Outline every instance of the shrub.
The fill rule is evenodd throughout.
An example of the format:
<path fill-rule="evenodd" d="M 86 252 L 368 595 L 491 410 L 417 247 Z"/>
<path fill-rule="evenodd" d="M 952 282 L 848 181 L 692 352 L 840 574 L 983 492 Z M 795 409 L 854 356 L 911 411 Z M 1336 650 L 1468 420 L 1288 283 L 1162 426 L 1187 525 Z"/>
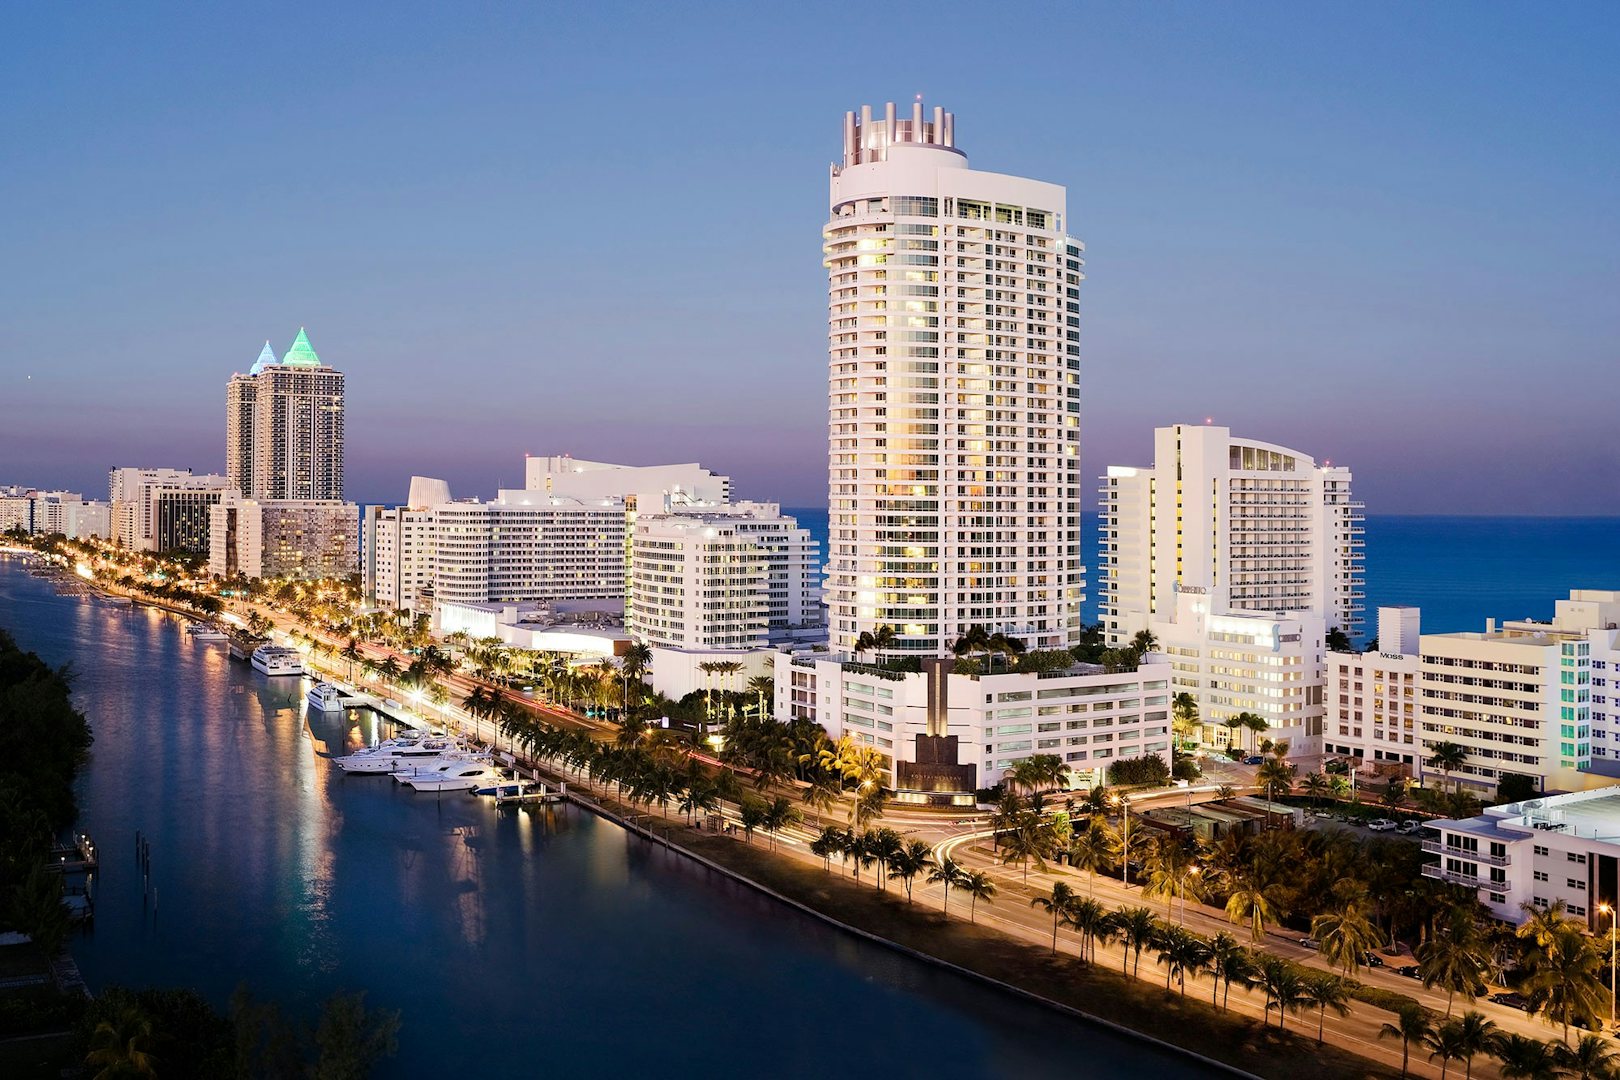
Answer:
<path fill-rule="evenodd" d="M 1162 785 L 1170 779 L 1170 770 L 1161 757 L 1151 755 L 1133 759 L 1125 759 L 1114 762 L 1109 766 L 1108 775 L 1110 784 L 1129 786 L 1139 786 Z"/>

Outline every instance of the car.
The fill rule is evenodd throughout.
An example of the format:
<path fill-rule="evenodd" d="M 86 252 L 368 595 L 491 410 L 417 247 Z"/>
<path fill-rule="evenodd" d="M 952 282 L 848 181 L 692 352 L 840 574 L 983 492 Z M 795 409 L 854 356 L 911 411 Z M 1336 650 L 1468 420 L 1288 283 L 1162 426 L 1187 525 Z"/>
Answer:
<path fill-rule="evenodd" d="M 1298 939 L 1298 944 L 1305 948 L 1312 950 L 1318 950 L 1320 947 L 1320 943 L 1316 938 L 1306 936 Z"/>
<path fill-rule="evenodd" d="M 1396 831 L 1404 835 L 1413 835 L 1423 833 L 1424 827 L 1421 822 L 1414 820 L 1409 820 L 1401 823 L 1398 827 Z"/>
<path fill-rule="evenodd" d="M 1391 819 L 1383 818 L 1375 819 L 1367 823 L 1367 828 L 1373 831 L 1391 831 L 1397 829 L 1397 823 Z"/>
<path fill-rule="evenodd" d="M 1264 757 L 1257 755 L 1252 755 L 1242 759 L 1242 763 L 1246 765 L 1261 765 L 1264 761 Z"/>
<path fill-rule="evenodd" d="M 1362 961 L 1364 965 L 1370 968 L 1383 968 L 1385 964 L 1382 958 L 1371 952 L 1363 953 Z"/>
<path fill-rule="evenodd" d="M 1490 995 L 1489 1000 L 1494 1003 L 1522 1010 L 1528 1010 L 1529 1000 L 1522 995 L 1511 992 L 1505 992 Z"/>
<path fill-rule="evenodd" d="M 1419 965 L 1413 964 L 1409 964 L 1395 969 L 1394 973 L 1401 976 L 1409 978 L 1418 979 L 1422 977 Z"/>

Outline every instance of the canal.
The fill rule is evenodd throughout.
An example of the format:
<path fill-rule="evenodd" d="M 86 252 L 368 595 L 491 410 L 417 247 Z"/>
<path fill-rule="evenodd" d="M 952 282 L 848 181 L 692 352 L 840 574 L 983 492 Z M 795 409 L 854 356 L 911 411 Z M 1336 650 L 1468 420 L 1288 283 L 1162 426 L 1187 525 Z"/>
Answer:
<path fill-rule="evenodd" d="M 403 1011 L 400 1053 L 379 1073 L 396 1077 L 553 1073 L 724 1077 L 915 1076 L 1201 1076 L 1205 1071 L 1144 1044 L 1062 1017 L 837 932 L 573 807 L 500 811 L 472 796 L 416 794 L 382 777 L 345 777 L 325 759 L 376 735 L 377 717 L 364 711 L 328 717 L 305 710 L 302 679 L 270 680 L 228 657 L 223 643 L 195 642 L 173 616 L 55 595 L 50 584 L 0 560 L 0 626 L 51 663 L 73 665 L 77 700 L 92 722 L 96 745 L 81 784 L 82 824 L 102 849 L 95 926 L 72 946 L 90 986 L 189 985 L 223 1007 L 238 984 L 308 1017 L 332 991 L 364 989 L 370 1004 Z M 137 831 L 150 840 L 152 889 L 144 889 L 134 850 Z"/>

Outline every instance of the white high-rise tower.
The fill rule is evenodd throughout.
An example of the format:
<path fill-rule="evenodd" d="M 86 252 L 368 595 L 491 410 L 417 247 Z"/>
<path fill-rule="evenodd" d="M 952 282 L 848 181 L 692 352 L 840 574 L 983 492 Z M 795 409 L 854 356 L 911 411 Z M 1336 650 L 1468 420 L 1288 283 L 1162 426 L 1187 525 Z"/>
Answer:
<path fill-rule="evenodd" d="M 275 500 L 342 500 L 344 493 L 344 375 L 321 362 L 302 328 L 286 354 L 278 360 L 268 343 L 248 374 L 233 375 L 227 387 L 227 475 L 232 487 L 248 498 Z"/>
<path fill-rule="evenodd" d="M 1077 641 L 1084 584 L 1080 530 L 1078 302 L 1083 246 L 1066 235 L 1066 190 L 1059 185 L 972 169 L 956 144 L 953 115 L 936 107 L 926 114 L 920 99 L 902 119 L 891 102 L 880 117 L 869 106 L 844 118 L 842 160 L 831 167 L 830 220 L 824 231 L 825 264 L 829 272 L 830 434 L 828 607 L 832 650 L 849 651 L 862 631 L 893 627 L 892 655 L 942 656 L 971 624 L 1024 639 L 1030 649 L 1067 647 Z"/>

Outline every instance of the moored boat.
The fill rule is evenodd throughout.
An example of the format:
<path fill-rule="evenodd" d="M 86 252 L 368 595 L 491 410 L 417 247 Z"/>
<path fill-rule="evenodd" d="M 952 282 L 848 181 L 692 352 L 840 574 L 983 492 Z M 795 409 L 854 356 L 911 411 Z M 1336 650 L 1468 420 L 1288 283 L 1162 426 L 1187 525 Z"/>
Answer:
<path fill-rule="evenodd" d="M 251 656 L 251 662 L 254 668 L 269 676 L 298 675 L 304 674 L 301 653 L 294 649 L 270 644 L 264 644 L 255 649 Z"/>
<path fill-rule="evenodd" d="M 347 706 L 349 698 L 341 689 L 331 683 L 319 682 L 311 686 L 306 695 L 307 701 L 311 707 L 323 712 L 342 712 Z"/>

